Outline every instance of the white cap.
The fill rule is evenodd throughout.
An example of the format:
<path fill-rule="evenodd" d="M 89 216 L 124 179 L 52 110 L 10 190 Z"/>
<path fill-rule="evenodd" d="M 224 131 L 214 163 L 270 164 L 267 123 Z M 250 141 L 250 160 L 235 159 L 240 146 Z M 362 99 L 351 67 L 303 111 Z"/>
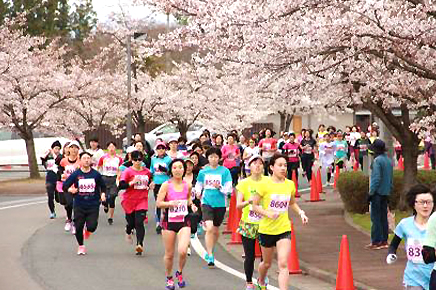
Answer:
<path fill-rule="evenodd" d="M 73 146 L 77 146 L 80 150 L 80 146 L 78 142 L 74 140 L 75 141 L 73 141 L 68 145 L 68 149 L 69 148 Z"/>
<path fill-rule="evenodd" d="M 251 155 L 250 159 L 249 159 L 247 164 L 248 164 L 249 167 L 251 163 L 257 159 L 259 159 L 263 161 L 262 157 L 260 155 L 256 154 L 252 156 Z"/>

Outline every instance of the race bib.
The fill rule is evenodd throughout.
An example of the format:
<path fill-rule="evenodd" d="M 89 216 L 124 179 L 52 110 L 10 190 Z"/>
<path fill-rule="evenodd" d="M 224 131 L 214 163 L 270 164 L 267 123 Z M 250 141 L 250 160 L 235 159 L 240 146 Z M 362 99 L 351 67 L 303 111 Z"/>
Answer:
<path fill-rule="evenodd" d="M 169 209 L 169 213 L 168 218 L 169 216 L 169 222 L 180 222 L 187 214 L 188 216 L 188 201 L 186 200 L 178 200 L 178 205 Z"/>
<path fill-rule="evenodd" d="M 143 190 L 148 188 L 149 179 L 147 175 L 136 175 L 136 179 L 137 183 L 135 183 L 134 188 L 134 189 Z"/>
<path fill-rule="evenodd" d="M 270 150 L 272 147 L 270 143 L 263 143 L 263 150 Z"/>
<path fill-rule="evenodd" d="M 255 223 L 259 222 L 262 218 L 263 216 L 254 211 L 252 206 L 251 204 L 249 208 L 249 212 L 248 216 L 249 222 L 254 223 Z"/>
<path fill-rule="evenodd" d="M 424 264 L 424 263 L 421 251 L 422 251 L 423 245 L 421 240 L 409 238 L 407 241 L 406 248 L 406 252 L 408 260 L 414 263 L 420 264 Z"/>
<path fill-rule="evenodd" d="M 337 150 L 340 151 L 345 151 L 345 146 L 343 145 L 337 145 Z"/>
<path fill-rule="evenodd" d="M 368 147 L 367 145 L 360 145 L 360 151 L 365 151 L 369 148 Z"/>
<path fill-rule="evenodd" d="M 208 174 L 206 175 L 205 176 L 205 189 L 216 189 L 216 186 L 220 186 L 222 183 L 221 184 L 222 179 L 221 175 L 213 174 Z"/>
<path fill-rule="evenodd" d="M 117 173 L 119 163 L 118 160 L 119 159 L 113 158 L 109 159 L 105 159 L 105 161 L 103 165 L 103 175 L 110 176 L 115 176 Z"/>
<path fill-rule="evenodd" d="M 155 164 L 154 165 L 154 169 L 155 173 L 160 175 L 165 174 L 167 173 L 162 171 L 158 168 L 161 167 L 167 168 L 167 164 L 165 163 L 157 163 Z"/>
<path fill-rule="evenodd" d="M 52 171 L 56 173 L 57 173 L 58 169 L 54 159 L 50 159 L 49 161 L 48 159 L 46 163 L 47 171 Z"/>
<path fill-rule="evenodd" d="M 79 184 L 79 193 L 86 193 L 84 194 L 94 193 L 95 191 L 96 186 L 95 179 L 91 178 L 86 178 L 88 179 L 79 179 L 78 186 Z"/>
<path fill-rule="evenodd" d="M 74 165 L 67 165 L 66 164 L 64 173 L 67 177 L 69 176 L 76 170 L 76 166 Z"/>
<path fill-rule="evenodd" d="M 277 194 L 272 194 L 271 196 L 271 200 L 269 206 L 269 210 L 275 211 L 280 213 L 287 212 L 288 210 L 289 203 L 291 195 Z"/>
<path fill-rule="evenodd" d="M 305 146 L 304 153 L 309 154 L 313 153 L 312 152 L 312 147 L 311 146 L 307 146 L 306 148 Z"/>
<path fill-rule="evenodd" d="M 293 158 L 297 157 L 297 150 L 293 149 L 291 149 L 290 151 L 289 149 L 288 157 Z"/>
<path fill-rule="evenodd" d="M 331 147 L 326 147 L 325 149 L 325 153 L 328 154 L 334 153 L 333 152 L 333 148 Z"/>

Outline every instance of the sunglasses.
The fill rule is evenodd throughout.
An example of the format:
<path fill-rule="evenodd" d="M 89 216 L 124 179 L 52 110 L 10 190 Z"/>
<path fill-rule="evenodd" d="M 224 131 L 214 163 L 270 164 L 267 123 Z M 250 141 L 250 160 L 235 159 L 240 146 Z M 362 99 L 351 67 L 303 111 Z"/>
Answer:
<path fill-rule="evenodd" d="M 167 148 L 163 147 L 157 147 L 157 150 L 165 150 Z"/>
<path fill-rule="evenodd" d="M 140 158 L 135 158 L 133 159 L 132 160 L 132 161 L 136 161 L 136 162 L 144 160 Z"/>

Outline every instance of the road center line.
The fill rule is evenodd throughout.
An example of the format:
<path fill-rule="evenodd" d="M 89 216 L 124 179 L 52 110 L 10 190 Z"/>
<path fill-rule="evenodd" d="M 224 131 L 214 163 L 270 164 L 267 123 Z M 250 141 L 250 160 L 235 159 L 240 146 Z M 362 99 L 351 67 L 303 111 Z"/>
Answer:
<path fill-rule="evenodd" d="M 245 281 L 245 274 L 238 271 L 220 262 L 215 259 L 215 263 L 216 267 L 228 273 L 241 279 Z M 191 245 L 199 256 L 204 260 L 204 257 L 206 253 L 207 252 L 196 235 L 195 238 L 191 238 Z M 279 288 L 270 285 L 269 284 L 267 289 L 274 290 L 279 290 Z M 253 282 L 257 284 L 257 280 L 253 278 Z"/>
<path fill-rule="evenodd" d="M 33 202 L 47 200 L 47 198 L 46 196 L 43 196 L 39 197 L 24 199 L 20 199 L 8 201 L 0 202 L 0 206 L 5 206 L 17 204 L 29 202 Z"/>
<path fill-rule="evenodd" d="M 0 207 L 0 210 L 4 210 L 9 209 L 22 207 L 27 206 L 41 204 L 48 202 L 46 201 L 40 201 L 36 202 L 33 202 L 21 204 L 13 205 L 8 206 Z"/>

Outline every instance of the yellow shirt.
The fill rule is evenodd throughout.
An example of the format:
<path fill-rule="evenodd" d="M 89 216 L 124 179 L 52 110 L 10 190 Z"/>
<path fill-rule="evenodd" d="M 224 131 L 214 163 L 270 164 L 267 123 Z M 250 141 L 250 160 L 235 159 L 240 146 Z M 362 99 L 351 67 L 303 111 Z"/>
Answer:
<path fill-rule="evenodd" d="M 279 213 L 279 217 L 275 220 L 269 218 L 265 216 L 260 222 L 259 227 L 259 233 L 271 235 L 279 235 L 286 232 L 291 231 L 291 222 L 288 215 L 289 204 L 291 199 L 295 194 L 296 189 L 293 181 L 287 179 L 282 183 L 274 183 L 270 177 L 266 177 L 264 183 L 263 181 L 259 189 L 259 194 L 262 199 L 260 204 L 264 208 L 262 209 L 275 211 Z"/>
<path fill-rule="evenodd" d="M 249 200 L 254 194 L 258 193 L 258 189 L 262 182 L 263 182 L 268 178 L 262 175 L 261 180 L 257 181 L 254 180 L 250 177 L 246 178 L 239 182 L 236 188 L 238 192 L 242 193 L 245 201 Z M 243 208 L 241 220 L 243 220 L 245 223 L 258 224 L 262 218 L 262 216 L 254 212 L 250 204 Z"/>

